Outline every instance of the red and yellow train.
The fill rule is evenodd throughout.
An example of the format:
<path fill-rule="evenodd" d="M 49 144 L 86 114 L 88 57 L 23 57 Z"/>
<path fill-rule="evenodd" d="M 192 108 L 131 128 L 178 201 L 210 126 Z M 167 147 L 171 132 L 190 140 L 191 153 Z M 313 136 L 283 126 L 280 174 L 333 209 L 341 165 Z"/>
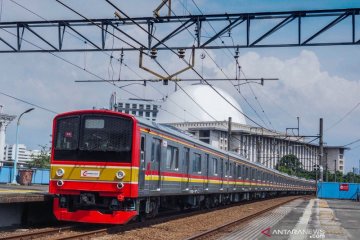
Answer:
<path fill-rule="evenodd" d="M 217 149 L 169 126 L 158 124 L 126 114 L 107 110 L 85 110 L 65 113 L 56 116 L 53 123 L 53 139 L 51 159 L 50 193 L 54 194 L 53 210 L 57 220 L 95 223 L 124 224 L 137 216 L 152 217 L 156 215 L 160 208 L 212 207 L 220 204 L 280 194 L 301 194 L 313 192 L 315 188 L 315 182 L 289 176 L 255 163 L 250 162 L 236 154 Z"/>

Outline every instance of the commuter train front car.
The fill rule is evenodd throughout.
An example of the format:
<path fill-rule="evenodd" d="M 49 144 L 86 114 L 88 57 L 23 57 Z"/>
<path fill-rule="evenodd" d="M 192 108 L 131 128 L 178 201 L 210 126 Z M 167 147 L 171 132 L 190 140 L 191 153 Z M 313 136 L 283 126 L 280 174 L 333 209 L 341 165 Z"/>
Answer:
<path fill-rule="evenodd" d="M 138 216 L 147 218 L 154 217 L 160 209 L 179 209 L 203 206 L 212 207 L 223 204 L 256 198 L 286 194 L 304 194 L 314 192 L 315 182 L 288 176 L 248 161 L 238 155 L 220 150 L 193 138 L 171 127 L 158 124 L 126 114 L 105 110 L 86 110 L 66 113 L 56 116 L 53 123 L 53 139 L 51 159 L 51 171 L 49 192 L 55 195 L 53 209 L 57 220 L 95 223 L 124 224 Z"/>

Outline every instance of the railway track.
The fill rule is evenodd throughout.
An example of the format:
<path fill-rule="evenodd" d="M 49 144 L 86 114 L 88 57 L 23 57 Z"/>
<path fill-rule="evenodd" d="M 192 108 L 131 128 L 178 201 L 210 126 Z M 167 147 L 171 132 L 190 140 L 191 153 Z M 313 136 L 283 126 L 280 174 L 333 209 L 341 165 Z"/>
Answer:
<path fill-rule="evenodd" d="M 46 236 L 63 232 L 70 231 L 76 227 L 74 226 L 64 226 L 66 227 L 62 227 L 47 229 L 35 231 L 27 232 L 24 233 L 11 235 L 0 237 L 0 240 L 5 240 L 20 239 L 24 240 L 29 239 L 37 239 Z"/>
<path fill-rule="evenodd" d="M 77 239 L 88 239 L 109 234 L 115 234 L 135 229 L 144 228 L 154 225 L 167 222 L 178 219 L 198 215 L 205 213 L 212 212 L 244 204 L 244 202 L 241 203 L 231 204 L 213 209 L 195 210 L 184 212 L 173 212 L 175 211 L 164 212 L 157 218 L 147 220 L 144 222 L 132 222 L 126 225 L 115 226 L 103 225 L 100 226 L 96 225 L 89 226 L 85 225 L 68 226 L 42 230 L 31 232 L 2 237 L 0 237 L 0 240 L 11 239 L 49 239 L 54 240 Z M 289 202 L 302 197 L 298 197 L 282 203 L 274 205 L 268 208 L 238 220 L 201 233 L 193 236 L 187 239 L 200 239 L 221 231 L 226 228 L 244 222 L 282 205 Z M 250 204 L 256 202 L 260 202 L 263 200 L 257 200 L 249 201 L 245 204 Z"/>
<path fill-rule="evenodd" d="M 290 202 L 300 198 L 304 198 L 303 196 L 301 197 L 294 198 L 289 200 L 272 206 L 247 216 L 236 220 L 208 230 L 197 234 L 190 237 L 186 238 L 186 240 L 193 240 L 206 239 L 210 237 L 214 237 L 216 235 L 223 233 L 228 233 L 229 231 L 228 229 L 253 219 L 263 214 L 283 205 Z"/>

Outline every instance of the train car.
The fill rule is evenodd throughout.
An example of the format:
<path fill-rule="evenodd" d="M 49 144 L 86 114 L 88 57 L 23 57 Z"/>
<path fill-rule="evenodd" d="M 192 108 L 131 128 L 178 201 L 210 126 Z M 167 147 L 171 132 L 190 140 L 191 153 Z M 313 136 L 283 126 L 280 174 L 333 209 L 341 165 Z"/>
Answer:
<path fill-rule="evenodd" d="M 289 176 L 255 163 L 250 162 L 238 155 L 215 148 L 173 127 L 152 122 L 126 114 L 107 110 L 85 110 L 65 113 L 56 116 L 53 122 L 53 135 L 49 192 L 54 194 L 53 210 L 57 220 L 94 223 L 124 224 L 138 216 L 148 218 L 156 216 L 160 208 L 173 208 L 182 209 L 202 206 L 207 208 L 232 202 L 281 194 L 301 194 L 313 192 L 315 188 L 315 182 Z"/>

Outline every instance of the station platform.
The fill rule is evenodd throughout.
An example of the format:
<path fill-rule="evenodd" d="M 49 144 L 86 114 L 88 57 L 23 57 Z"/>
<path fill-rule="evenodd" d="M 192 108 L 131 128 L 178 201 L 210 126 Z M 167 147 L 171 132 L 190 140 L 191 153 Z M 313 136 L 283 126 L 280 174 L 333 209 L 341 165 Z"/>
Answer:
<path fill-rule="evenodd" d="M 49 195 L 48 190 L 48 185 L 32 185 L 28 186 L 8 184 L 0 184 L 0 204 L 9 203 L 35 202 L 48 201 L 52 200 L 51 199 L 51 195 Z"/>
<path fill-rule="evenodd" d="M 0 229 L 13 226 L 28 226 L 34 224 L 48 223 L 55 220 L 52 213 L 52 196 L 48 192 L 48 185 L 33 185 L 27 186 L 2 183 L 0 186 Z"/>
<path fill-rule="evenodd" d="M 235 227 L 231 232 L 223 236 L 221 239 L 231 240 L 240 239 L 282 239 L 300 240 L 311 239 L 332 239 L 336 240 L 351 239 L 359 239 L 360 233 L 360 202 L 345 200 L 338 200 L 318 199 L 315 198 L 311 199 L 298 199 L 262 215 L 255 219 Z"/>

